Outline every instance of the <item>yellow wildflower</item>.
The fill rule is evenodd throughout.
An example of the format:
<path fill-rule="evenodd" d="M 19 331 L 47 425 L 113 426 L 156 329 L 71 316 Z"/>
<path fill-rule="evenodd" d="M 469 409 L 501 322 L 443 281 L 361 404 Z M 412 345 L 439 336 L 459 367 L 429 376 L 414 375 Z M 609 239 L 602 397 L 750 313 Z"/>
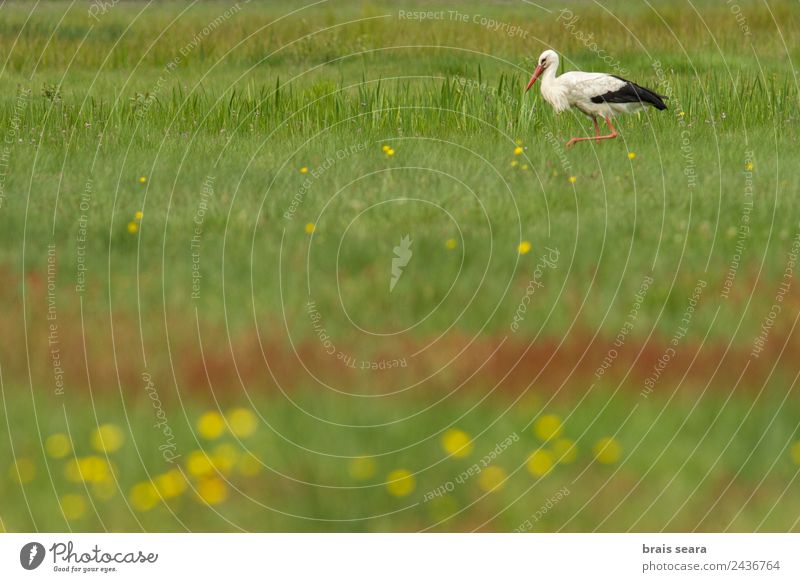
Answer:
<path fill-rule="evenodd" d="M 45 442 L 45 451 L 51 458 L 58 459 L 65 457 L 71 450 L 71 444 L 66 434 L 62 433 L 55 433 L 47 438 Z"/>
<path fill-rule="evenodd" d="M 622 452 L 621 446 L 619 444 L 613 437 L 604 437 L 597 441 L 593 447 L 593 452 L 596 459 L 599 463 L 606 464 L 611 464 L 615 463 L 620 459 Z"/>
<path fill-rule="evenodd" d="M 300 168 L 299 171 L 301 174 L 305 174 L 309 172 L 308 167 L 304 166 Z"/>
<path fill-rule="evenodd" d="M 412 493 L 416 487 L 415 478 L 409 471 L 403 469 L 399 469 L 391 472 L 387 477 L 386 488 L 391 495 L 397 497 L 404 497 Z"/>
<path fill-rule="evenodd" d="M 36 468 L 32 460 L 24 457 L 19 457 L 9 470 L 10 477 L 15 481 L 21 484 L 25 484 L 31 482 L 35 478 L 36 472 Z"/>
<path fill-rule="evenodd" d="M 534 432 L 538 438 L 544 441 L 560 436 L 563 429 L 563 424 L 561 419 L 557 415 L 549 414 L 538 418 L 534 425 Z"/>
<path fill-rule="evenodd" d="M 514 149 L 514 155 L 521 155 L 523 152 L 524 151 L 522 147 L 518 146 Z"/>
<path fill-rule="evenodd" d="M 85 515 L 87 508 L 87 504 L 84 497 L 82 495 L 74 494 L 68 494 L 61 497 L 60 502 L 61 509 L 66 519 L 71 520 L 75 520 L 79 519 Z"/>
<path fill-rule="evenodd" d="M 255 433 L 258 425 L 258 420 L 255 414 L 250 410 L 246 408 L 236 408 L 228 412 L 227 418 L 230 429 L 233 434 L 238 437 L 243 438 L 249 437 Z"/>
<path fill-rule="evenodd" d="M 214 471 L 214 465 L 210 457 L 203 451 L 196 450 L 189 453 L 186 460 L 186 468 L 191 475 L 198 477 L 206 475 Z"/>
<path fill-rule="evenodd" d="M 505 486 L 505 482 L 507 478 L 507 474 L 505 470 L 496 466 L 489 466 L 480 473 L 478 480 L 480 488 L 484 491 L 488 492 L 492 492 L 500 490 Z"/>
<path fill-rule="evenodd" d="M 575 176 L 570 176 L 569 178 L 569 182 L 573 184 L 576 183 L 577 179 L 577 177 Z"/>
<path fill-rule="evenodd" d="M 531 250 L 532 246 L 530 242 L 528 241 L 523 241 L 519 243 L 518 248 L 518 253 L 521 255 L 527 254 Z"/>
<path fill-rule="evenodd" d="M 184 493 L 187 488 L 187 482 L 185 477 L 179 469 L 171 469 L 165 473 L 155 476 L 153 480 L 153 484 L 156 491 L 162 498 L 167 499 L 176 497 Z"/>
<path fill-rule="evenodd" d="M 135 234 L 138 232 L 139 228 L 138 224 L 134 221 L 130 221 L 127 226 L 127 229 L 130 234 Z"/>
<path fill-rule="evenodd" d="M 449 238 L 445 243 L 445 247 L 449 250 L 453 250 L 457 248 L 458 244 L 457 240 L 453 238 Z"/>
<path fill-rule="evenodd" d="M 353 479 L 360 480 L 370 479 L 376 472 L 377 466 L 374 457 L 362 456 L 350 460 L 348 466 L 348 472 Z"/>
<path fill-rule="evenodd" d="M 228 496 L 228 488 L 224 481 L 215 477 L 201 479 L 197 486 L 197 496 L 205 503 L 209 505 L 217 505 L 225 501 Z"/>
<path fill-rule="evenodd" d="M 92 448 L 99 452 L 111 453 L 121 448 L 125 440 L 125 436 L 122 430 L 114 424 L 107 423 L 97 427 L 91 434 L 90 441 Z"/>
<path fill-rule="evenodd" d="M 632 160 L 635 159 L 636 155 L 636 153 L 634 152 L 628 152 L 628 159 Z"/>
<path fill-rule="evenodd" d="M 155 485 L 150 481 L 143 481 L 134 485 L 131 489 L 129 495 L 130 503 L 135 510 L 143 512 L 148 511 L 156 506 L 161 499 Z"/>
<path fill-rule="evenodd" d="M 540 449 L 533 452 L 529 457 L 526 464 L 527 470 L 534 476 L 539 477 L 548 473 L 553 468 L 553 460 L 552 456 L 549 452 Z"/>
<path fill-rule="evenodd" d="M 466 457 L 473 451 L 473 444 L 469 435 L 465 432 L 456 428 L 451 428 L 444 433 L 441 440 L 442 448 L 451 456 L 458 458 Z"/>
<path fill-rule="evenodd" d="M 316 228 L 314 223 L 307 223 L 305 226 L 305 232 L 308 234 L 312 234 L 314 233 Z"/>
<path fill-rule="evenodd" d="M 225 430 L 225 422 L 221 414 L 215 411 L 208 411 L 200 416 L 196 425 L 199 434 L 203 439 L 212 440 L 220 437 Z"/>

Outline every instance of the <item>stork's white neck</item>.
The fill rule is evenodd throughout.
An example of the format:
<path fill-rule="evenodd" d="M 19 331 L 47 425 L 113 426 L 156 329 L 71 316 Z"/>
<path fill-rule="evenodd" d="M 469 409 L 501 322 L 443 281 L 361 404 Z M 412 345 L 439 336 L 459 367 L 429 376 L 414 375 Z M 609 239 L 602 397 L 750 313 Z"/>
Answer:
<path fill-rule="evenodd" d="M 566 97 L 565 87 L 558 83 L 558 78 L 556 75 L 559 63 L 557 59 L 546 68 L 541 77 L 541 92 L 542 96 L 554 109 L 558 113 L 569 108 L 569 103 Z"/>

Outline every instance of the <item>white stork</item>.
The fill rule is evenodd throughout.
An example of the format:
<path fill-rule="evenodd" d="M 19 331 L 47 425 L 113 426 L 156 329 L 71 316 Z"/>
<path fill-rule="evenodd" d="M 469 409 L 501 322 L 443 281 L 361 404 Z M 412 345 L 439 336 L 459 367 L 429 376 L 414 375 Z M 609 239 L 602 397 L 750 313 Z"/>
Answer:
<path fill-rule="evenodd" d="M 556 76 L 559 64 L 559 56 L 554 50 L 546 50 L 540 55 L 538 64 L 525 90 L 526 93 L 541 75 L 541 92 L 544 99 L 559 113 L 571 107 L 577 108 L 593 120 L 595 131 L 595 137 L 572 137 L 565 146 L 570 147 L 580 141 L 614 139 L 618 134 L 611 122 L 611 117 L 617 114 L 634 112 L 643 109 L 647 103 L 659 110 L 668 109 L 664 101 L 665 97 L 639 85 L 616 76 L 603 73 L 593 73 L 573 71 Z M 598 115 L 604 119 L 611 133 L 607 135 L 601 135 L 597 119 Z"/>

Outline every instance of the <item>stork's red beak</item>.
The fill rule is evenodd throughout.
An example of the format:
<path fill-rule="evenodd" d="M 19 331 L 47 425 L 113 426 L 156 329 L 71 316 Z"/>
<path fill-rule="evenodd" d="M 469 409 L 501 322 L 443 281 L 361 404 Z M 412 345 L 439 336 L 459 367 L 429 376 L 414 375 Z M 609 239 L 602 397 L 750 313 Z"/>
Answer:
<path fill-rule="evenodd" d="M 525 90 L 526 93 L 533 85 L 541 74 L 543 70 L 543 69 L 542 65 L 538 65 L 535 70 Z"/>

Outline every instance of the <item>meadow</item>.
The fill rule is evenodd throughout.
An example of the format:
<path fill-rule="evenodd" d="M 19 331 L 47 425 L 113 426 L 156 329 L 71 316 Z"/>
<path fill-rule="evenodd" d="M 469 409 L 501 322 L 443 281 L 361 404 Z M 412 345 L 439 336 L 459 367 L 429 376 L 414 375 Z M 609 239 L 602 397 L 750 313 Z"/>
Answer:
<path fill-rule="evenodd" d="M 798 13 L 791 0 L 723 2 L 458 2 L 240 2 L 7 2 L 0 6 L 0 332 L 0 529 L 7 531 L 691 531 L 797 531 L 799 522 L 800 408 L 796 390 L 800 292 L 795 273 L 800 244 L 797 107 Z M 620 139 L 565 149 L 568 138 L 590 133 L 592 123 L 574 111 L 555 116 L 536 90 L 522 94 L 540 51 L 559 50 L 563 70 L 600 70 L 630 78 L 667 96 L 668 109 L 619 119 Z"/>

